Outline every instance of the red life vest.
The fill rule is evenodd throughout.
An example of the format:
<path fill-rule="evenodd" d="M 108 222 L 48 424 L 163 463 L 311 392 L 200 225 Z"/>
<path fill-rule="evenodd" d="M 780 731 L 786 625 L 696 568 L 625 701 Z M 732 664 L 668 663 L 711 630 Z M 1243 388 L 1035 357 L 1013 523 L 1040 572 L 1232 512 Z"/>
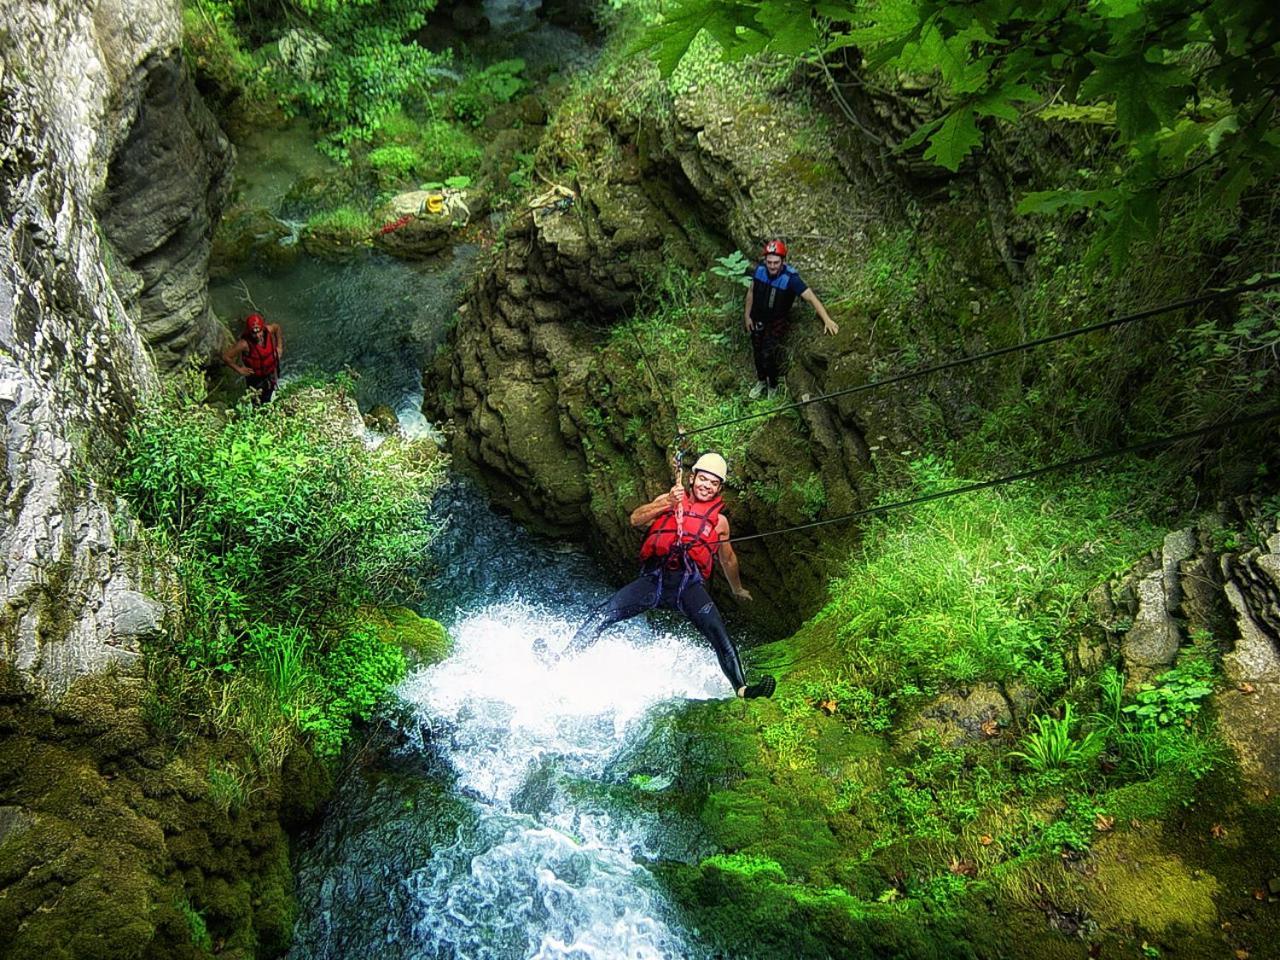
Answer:
<path fill-rule="evenodd" d="M 702 502 L 686 501 L 683 517 L 683 528 L 678 536 L 675 511 L 671 510 L 660 514 L 651 525 L 641 549 L 640 556 L 642 561 L 655 558 L 678 557 L 678 547 L 683 549 L 701 573 L 704 581 L 710 581 L 718 545 L 717 524 L 723 505 L 721 496 L 710 501 Z"/>
<path fill-rule="evenodd" d="M 263 343 L 257 343 L 246 334 L 244 339 L 248 346 L 245 356 L 245 365 L 253 371 L 254 376 L 259 377 L 273 376 L 277 371 L 278 365 L 278 357 L 273 335 L 270 330 L 266 330 Z"/>

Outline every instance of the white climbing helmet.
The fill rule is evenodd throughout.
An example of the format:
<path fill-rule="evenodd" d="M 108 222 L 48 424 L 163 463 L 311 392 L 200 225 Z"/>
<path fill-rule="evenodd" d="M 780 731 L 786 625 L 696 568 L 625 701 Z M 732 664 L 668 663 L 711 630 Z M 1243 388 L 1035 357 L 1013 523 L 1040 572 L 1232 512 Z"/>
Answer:
<path fill-rule="evenodd" d="M 711 452 L 702 455 L 693 466 L 693 472 L 706 472 L 717 477 L 722 481 L 727 480 L 727 464 L 724 458 L 717 453 Z"/>

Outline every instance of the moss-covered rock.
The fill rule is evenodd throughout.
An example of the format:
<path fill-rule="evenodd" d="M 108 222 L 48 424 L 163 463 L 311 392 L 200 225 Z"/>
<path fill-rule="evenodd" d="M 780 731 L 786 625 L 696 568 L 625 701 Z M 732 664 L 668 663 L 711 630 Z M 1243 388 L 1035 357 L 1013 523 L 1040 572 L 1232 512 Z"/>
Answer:
<path fill-rule="evenodd" d="M 398 646 L 404 651 L 411 667 L 433 665 L 446 659 L 451 651 L 453 639 L 438 621 L 424 617 L 405 607 L 364 608 L 362 615 L 366 622 L 374 626 L 383 642 Z"/>
<path fill-rule="evenodd" d="M 296 912 L 288 839 L 281 821 L 299 822 L 314 812 L 330 784 L 308 757 L 291 757 L 282 779 L 266 777 L 228 802 L 218 797 L 212 770 L 243 770 L 247 758 L 235 744 L 197 738 L 171 744 L 147 723 L 140 686 L 106 675 L 80 681 L 55 708 L 43 707 L 25 695 L 16 677 L 6 669 L 0 676 L 0 896 L 0 936 L 6 959 L 102 960 L 147 958 L 274 957 L 287 949 Z"/>

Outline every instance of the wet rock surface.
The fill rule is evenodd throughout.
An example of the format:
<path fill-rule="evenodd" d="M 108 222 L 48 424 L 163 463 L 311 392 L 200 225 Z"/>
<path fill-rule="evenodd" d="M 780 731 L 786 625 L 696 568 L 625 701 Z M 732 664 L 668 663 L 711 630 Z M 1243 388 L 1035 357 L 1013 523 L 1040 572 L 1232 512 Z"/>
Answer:
<path fill-rule="evenodd" d="M 1175 663 L 1180 650 L 1195 637 L 1211 638 L 1223 652 L 1223 671 L 1228 684 L 1214 697 L 1223 736 L 1236 755 L 1248 793 L 1257 800 L 1280 794 L 1280 543 L 1279 520 L 1251 500 L 1224 505 L 1214 517 L 1166 536 L 1164 543 L 1118 580 L 1099 586 L 1091 596 L 1095 626 L 1105 634 L 1105 646 L 1120 656 L 1131 690 L 1153 680 Z M 1243 547 L 1237 527 L 1251 531 L 1257 543 Z"/>
<path fill-rule="evenodd" d="M 113 665 L 126 670 L 137 666 L 141 640 L 153 630 L 159 612 L 144 599 L 148 589 L 126 561 L 117 538 L 130 527 L 96 485 L 97 470 L 111 459 L 124 426 L 140 397 L 155 386 L 155 375 L 130 298 L 116 287 L 118 258 L 94 217 L 108 191 L 111 161 L 128 143 L 154 67 L 173 62 L 181 38 L 177 13 L 168 3 L 42 3 L 6 4 L 0 11 L 0 32 L 7 38 L 0 62 L 0 335 L 0 396 L 8 461 L 3 486 L 9 520 L 0 527 L 0 547 L 11 560 L 0 582 L 0 656 L 53 694 L 66 689 L 76 677 Z M 202 263 L 187 264 L 197 274 Z"/>
<path fill-rule="evenodd" d="M 115 254 L 113 278 L 137 316 L 141 331 L 161 369 L 175 369 L 189 357 L 205 358 L 219 349 L 226 335 L 208 303 L 208 271 L 212 234 L 230 189 L 234 149 L 195 90 L 177 49 L 153 52 L 136 70 L 143 75 L 134 81 L 139 88 L 127 136 L 111 157 L 106 188 L 96 199 L 99 220 Z"/>

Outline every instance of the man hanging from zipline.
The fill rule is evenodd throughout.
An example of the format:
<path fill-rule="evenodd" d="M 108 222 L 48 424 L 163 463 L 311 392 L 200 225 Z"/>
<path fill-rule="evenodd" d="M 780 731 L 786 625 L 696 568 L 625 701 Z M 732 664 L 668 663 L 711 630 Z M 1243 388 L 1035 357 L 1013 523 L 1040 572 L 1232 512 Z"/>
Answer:
<path fill-rule="evenodd" d="M 691 497 L 679 480 L 669 491 L 634 509 L 629 520 L 634 528 L 649 527 L 640 552 L 643 573 L 597 608 L 577 632 L 562 655 L 576 654 L 594 642 L 606 627 L 660 606 L 682 611 L 713 647 L 721 667 L 739 698 L 771 697 L 777 684 L 770 675 L 748 686 L 737 651 L 707 590 L 717 556 L 735 598 L 746 601 L 753 599 L 741 583 L 737 559 L 730 542 L 730 524 L 722 512 L 721 490 L 727 474 L 727 463 L 718 453 L 706 453 L 695 462 L 691 476 Z M 538 640 L 534 647 L 542 657 L 548 657 L 544 641 Z"/>

